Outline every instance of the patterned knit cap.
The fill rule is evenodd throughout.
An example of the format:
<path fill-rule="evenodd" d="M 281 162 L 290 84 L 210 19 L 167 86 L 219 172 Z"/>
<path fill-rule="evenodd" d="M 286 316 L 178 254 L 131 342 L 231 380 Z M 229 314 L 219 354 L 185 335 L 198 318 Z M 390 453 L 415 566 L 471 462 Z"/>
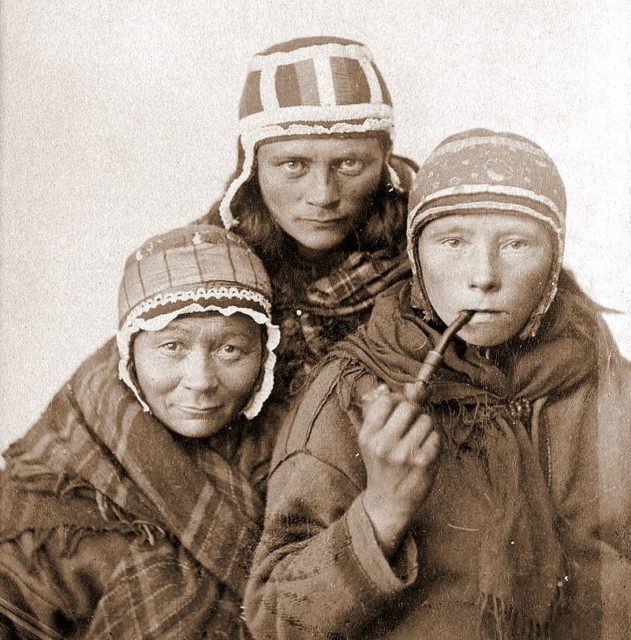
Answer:
<path fill-rule="evenodd" d="M 529 216 L 545 224 L 555 239 L 555 253 L 548 286 L 539 305 L 519 337 L 534 336 L 556 293 L 563 255 L 565 229 L 566 199 L 564 185 L 559 173 L 551 158 L 537 145 L 528 139 L 511 133 L 498 133 L 484 129 L 473 129 L 448 137 L 436 147 L 421 167 L 413 183 L 409 198 L 409 209 L 407 227 L 408 251 L 414 274 L 412 301 L 432 317 L 433 312 L 424 287 L 418 252 L 418 239 L 424 226 L 439 217 L 451 214 L 515 213 Z"/>
<path fill-rule="evenodd" d="M 272 288 L 263 264 L 243 240 L 234 234 L 214 225 L 199 225 L 178 228 L 149 239 L 127 259 L 119 291 L 119 326 L 117 340 L 120 356 L 119 377 L 131 388 L 145 410 L 150 411 L 135 382 L 131 350 L 132 338 L 138 331 L 158 331 L 166 327 L 174 318 L 186 314 L 212 311 L 228 316 L 238 312 L 247 315 L 258 324 L 266 327 L 266 354 L 261 381 L 242 413 L 249 419 L 256 417 L 273 388 L 273 372 L 276 356 L 273 351 L 279 343 L 280 335 L 278 327 L 272 323 Z"/>
<path fill-rule="evenodd" d="M 250 62 L 239 110 L 239 138 L 244 157 L 242 171 L 230 184 L 221 202 L 219 211 L 224 225 L 228 229 L 237 224 L 231 210 L 231 204 L 240 187 L 251 177 L 257 145 L 266 140 L 314 135 L 361 134 L 383 132 L 393 141 L 394 125 L 392 103 L 387 87 L 366 46 L 357 42 L 334 37 L 313 37 L 292 40 L 274 46 L 254 56 Z M 388 166 L 390 178 L 395 187 L 400 187 L 396 172 Z"/>

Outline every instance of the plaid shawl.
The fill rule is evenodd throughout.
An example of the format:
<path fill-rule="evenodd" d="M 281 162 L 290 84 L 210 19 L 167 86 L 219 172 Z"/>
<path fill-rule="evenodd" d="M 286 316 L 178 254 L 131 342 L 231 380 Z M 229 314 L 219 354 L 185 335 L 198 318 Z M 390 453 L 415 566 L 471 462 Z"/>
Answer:
<path fill-rule="evenodd" d="M 259 536 L 264 506 L 258 484 L 263 483 L 274 437 L 269 431 L 257 432 L 257 423 L 231 425 L 218 435 L 215 448 L 174 435 L 150 414 L 146 414 L 117 376 L 118 353 L 112 340 L 83 364 L 57 395 L 29 433 L 6 451 L 7 468 L 2 475 L 0 491 L 0 540 L 8 540 L 27 530 L 47 531 L 59 527 L 79 536 L 83 531 L 116 530 L 144 540 L 144 545 L 133 544 L 114 570 L 106 591 L 100 598 L 88 636 L 92 638 L 152 638 L 241 637 L 245 632 L 239 619 L 241 598 L 249 570 L 251 556 Z M 216 449 L 223 449 L 225 459 Z"/>
<path fill-rule="evenodd" d="M 410 266 L 405 253 L 393 257 L 383 250 L 373 253 L 356 251 L 352 253 L 335 269 L 328 274 L 306 285 L 300 296 L 294 290 L 297 284 L 292 280 L 285 291 L 282 286 L 276 297 L 277 302 L 275 310 L 282 337 L 279 351 L 278 378 L 277 391 L 289 389 L 290 396 L 298 393 L 307 380 L 311 369 L 328 351 L 334 344 L 356 330 L 358 326 L 367 320 L 378 295 L 393 285 L 409 276 Z"/>

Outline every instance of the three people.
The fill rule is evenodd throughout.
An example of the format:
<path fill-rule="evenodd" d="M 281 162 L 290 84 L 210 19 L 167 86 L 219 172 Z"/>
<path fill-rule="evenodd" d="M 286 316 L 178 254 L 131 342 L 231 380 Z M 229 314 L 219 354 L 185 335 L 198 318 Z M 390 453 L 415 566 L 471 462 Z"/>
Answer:
<path fill-rule="evenodd" d="M 256 638 L 472 638 L 623 638 L 628 631 L 631 599 L 630 490 L 623 480 L 631 469 L 628 389 L 629 365 L 620 356 L 597 309 L 562 268 L 566 204 L 563 182 L 549 156 L 533 142 L 515 135 L 473 129 L 442 141 L 422 166 L 411 190 L 407 234 L 413 277 L 380 296 L 368 323 L 331 351 L 278 438 L 268 491 L 265 531 L 255 558 L 245 602 L 246 617 Z M 407 399 L 426 354 L 436 345 L 444 328 L 464 309 L 474 313 L 447 351 L 423 406 Z"/>
<path fill-rule="evenodd" d="M 54 398 L 36 425 L 4 454 L 7 466 L 0 478 L 0 637 L 155 638 L 247 637 L 239 608 L 251 559 L 262 521 L 267 470 L 274 440 L 273 424 L 257 419 L 271 391 L 279 329 L 271 320 L 271 286 L 262 263 L 240 238 L 218 226 L 187 226 L 150 239 L 127 259 L 119 295 L 119 329 L 116 337 L 89 359 Z"/>
<path fill-rule="evenodd" d="M 197 224 L 149 240 L 127 263 L 119 301 L 121 323 L 117 337 L 82 365 L 29 433 L 6 452 L 7 468 L 0 477 L 0 606 L 9 638 L 16 632 L 68 637 L 247 637 L 239 609 L 260 529 L 271 451 L 287 398 L 296 396 L 273 462 L 266 525 L 246 596 L 245 615 L 256 638 L 319 637 L 465 638 L 476 628 L 486 638 L 577 638 L 624 637 L 629 579 L 629 493 L 620 479 L 630 470 L 622 452 L 629 438 L 623 387 L 626 369 L 595 306 L 561 267 L 565 224 L 565 188 L 551 160 L 537 145 L 521 137 L 478 130 L 459 134 L 439 145 L 416 178 L 406 218 L 414 164 L 392 154 L 393 118 L 390 94 L 366 46 L 353 41 L 320 36 L 281 43 L 252 58 L 241 102 L 238 165 L 221 200 Z M 446 324 L 463 308 L 475 312 L 450 348 L 424 405 L 406 399 L 405 391 Z M 272 371 L 276 346 L 279 356 L 274 389 Z"/>

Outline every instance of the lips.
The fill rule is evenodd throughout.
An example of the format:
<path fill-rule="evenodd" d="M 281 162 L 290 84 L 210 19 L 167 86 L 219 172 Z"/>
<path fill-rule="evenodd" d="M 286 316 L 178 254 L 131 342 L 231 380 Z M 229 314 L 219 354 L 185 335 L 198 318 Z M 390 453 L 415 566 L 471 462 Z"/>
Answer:
<path fill-rule="evenodd" d="M 345 221 L 347 217 L 339 217 L 337 218 L 320 219 L 310 218 L 303 218 L 303 221 L 314 225 L 321 226 L 331 226 L 339 224 Z"/>
<path fill-rule="evenodd" d="M 200 407 L 196 406 L 180 405 L 175 405 L 176 408 L 182 412 L 192 415 L 206 415 L 213 412 L 218 410 L 222 406 L 220 405 L 204 406 Z"/>
<path fill-rule="evenodd" d="M 469 323 L 472 324 L 486 322 L 493 320 L 506 312 L 500 310 L 486 309 L 476 309 Z"/>

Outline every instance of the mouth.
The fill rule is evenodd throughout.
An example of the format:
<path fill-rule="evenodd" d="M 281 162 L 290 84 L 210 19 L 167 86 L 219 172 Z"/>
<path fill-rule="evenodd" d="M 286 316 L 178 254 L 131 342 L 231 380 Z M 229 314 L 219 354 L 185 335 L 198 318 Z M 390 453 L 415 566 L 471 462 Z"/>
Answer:
<path fill-rule="evenodd" d="M 496 319 L 500 316 L 507 313 L 501 310 L 489 309 L 480 308 L 482 309 L 472 309 L 473 315 L 469 323 L 471 324 L 488 322 Z"/>
<path fill-rule="evenodd" d="M 315 226 L 326 227 L 332 226 L 336 226 L 346 221 L 347 217 L 338 217 L 336 218 L 321 219 L 319 218 L 303 218 L 303 221 Z"/>
<path fill-rule="evenodd" d="M 221 405 L 203 406 L 203 407 L 184 405 L 178 405 L 180 404 L 174 406 L 180 411 L 189 415 L 196 416 L 206 416 L 220 409 Z"/>

